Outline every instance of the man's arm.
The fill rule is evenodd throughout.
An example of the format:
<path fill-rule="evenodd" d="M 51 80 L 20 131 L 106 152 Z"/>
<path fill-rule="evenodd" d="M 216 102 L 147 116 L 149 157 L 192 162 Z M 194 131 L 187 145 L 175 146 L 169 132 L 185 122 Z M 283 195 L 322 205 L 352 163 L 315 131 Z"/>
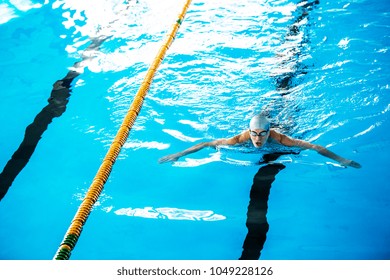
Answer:
<path fill-rule="evenodd" d="M 341 165 L 346 166 L 350 166 L 356 168 L 361 168 L 360 164 L 354 161 L 347 159 L 344 158 L 330 151 L 324 147 L 322 146 L 313 144 L 309 142 L 297 139 L 292 138 L 285 135 L 277 132 L 273 130 L 271 130 L 270 138 L 271 137 L 272 138 L 281 144 L 285 146 L 293 147 L 298 147 L 302 149 L 309 149 L 317 151 L 320 154 L 324 156 L 332 159 L 340 163 Z"/>
<path fill-rule="evenodd" d="M 231 138 L 226 138 L 218 139 L 208 142 L 203 142 L 195 145 L 183 151 L 173 154 L 160 158 L 158 162 L 161 163 L 169 162 L 178 160 L 179 158 L 198 151 L 206 147 L 214 147 L 214 148 L 218 145 L 233 145 L 244 142 L 245 141 L 249 139 L 249 132 L 247 131 L 242 133 Z"/>

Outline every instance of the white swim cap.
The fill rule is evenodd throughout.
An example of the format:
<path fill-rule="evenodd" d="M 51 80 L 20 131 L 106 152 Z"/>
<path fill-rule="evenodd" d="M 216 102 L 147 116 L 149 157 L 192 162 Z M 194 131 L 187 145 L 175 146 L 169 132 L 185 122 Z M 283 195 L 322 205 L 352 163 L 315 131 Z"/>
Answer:
<path fill-rule="evenodd" d="M 270 122 L 269 121 L 265 116 L 261 115 L 257 115 L 253 117 L 250 122 L 250 128 L 251 130 L 258 129 L 269 130 L 270 126 Z"/>

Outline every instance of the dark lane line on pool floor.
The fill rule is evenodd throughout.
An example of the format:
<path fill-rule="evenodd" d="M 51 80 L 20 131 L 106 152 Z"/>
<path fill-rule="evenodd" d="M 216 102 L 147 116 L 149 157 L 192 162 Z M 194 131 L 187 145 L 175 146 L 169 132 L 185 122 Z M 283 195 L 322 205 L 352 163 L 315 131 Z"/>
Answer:
<path fill-rule="evenodd" d="M 17 150 L 13 154 L 10 160 L 8 161 L 0 175 L 0 201 L 2 200 L 13 183 L 15 179 L 27 164 L 34 152 L 42 136 L 54 118 L 59 117 L 65 112 L 71 94 L 71 84 L 75 78 L 81 74 L 84 67 L 83 63 L 93 58 L 88 53 L 98 50 L 103 42 L 109 37 L 105 36 L 99 36 L 101 37 L 93 38 L 91 43 L 83 53 L 81 61 L 75 63 L 72 68 L 65 77 L 55 82 L 48 101 L 49 104 L 42 109 L 37 115 L 32 123 L 26 127 L 24 138 Z"/>
<path fill-rule="evenodd" d="M 269 229 L 269 224 L 267 219 L 268 203 L 270 191 L 276 176 L 279 172 L 285 168 L 285 165 L 278 163 L 268 163 L 275 160 L 280 156 L 288 153 L 274 153 L 264 155 L 264 163 L 268 164 L 261 167 L 255 175 L 253 179 L 253 184 L 250 191 L 250 199 L 248 207 L 246 225 L 248 232 L 244 241 L 242 254 L 239 260 L 255 260 L 259 259 L 266 239 L 266 235 Z"/>
<path fill-rule="evenodd" d="M 277 152 L 264 155 L 263 160 L 258 164 L 266 164 L 259 168 L 258 172 L 254 175 L 253 182 L 250 192 L 250 199 L 247 212 L 246 226 L 248 230 L 242 246 L 243 250 L 239 260 L 259 260 L 262 250 L 266 241 L 267 233 L 269 229 L 269 224 L 267 220 L 268 202 L 271 188 L 277 174 L 287 166 L 280 163 L 272 163 L 282 155 L 293 154 L 299 154 L 299 152 L 290 151 L 292 152 Z M 299 58 L 301 55 L 301 50 L 308 41 L 307 36 L 302 36 L 302 41 L 296 46 L 288 51 L 294 55 L 281 62 L 280 68 L 290 63 L 294 63 L 294 71 L 275 76 L 275 87 L 281 96 L 285 96 L 291 93 L 291 89 L 295 86 L 294 79 L 302 75 L 306 74 L 306 66 L 299 62 Z M 295 37 L 305 30 L 300 30 L 301 27 L 305 28 L 305 24 L 301 24 L 309 15 L 309 11 L 313 9 L 320 2 L 316 0 L 312 2 L 301 1 L 297 4 L 301 9 L 301 13 L 288 28 L 288 33 L 285 38 L 285 42 L 292 40 L 288 38 Z"/>

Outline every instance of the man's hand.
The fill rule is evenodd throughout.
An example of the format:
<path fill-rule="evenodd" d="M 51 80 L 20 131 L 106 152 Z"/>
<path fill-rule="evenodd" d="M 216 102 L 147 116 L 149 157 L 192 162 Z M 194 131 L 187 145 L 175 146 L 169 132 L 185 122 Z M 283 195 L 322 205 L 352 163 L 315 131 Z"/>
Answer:
<path fill-rule="evenodd" d="M 344 159 L 340 161 L 341 165 L 348 167 L 346 166 L 348 166 L 356 168 L 361 168 L 361 165 L 358 163 L 352 160 Z"/>
<path fill-rule="evenodd" d="M 181 156 L 180 153 L 175 153 L 177 154 L 172 154 L 161 158 L 157 161 L 161 164 L 161 163 L 172 162 L 177 161 L 180 157 Z"/>

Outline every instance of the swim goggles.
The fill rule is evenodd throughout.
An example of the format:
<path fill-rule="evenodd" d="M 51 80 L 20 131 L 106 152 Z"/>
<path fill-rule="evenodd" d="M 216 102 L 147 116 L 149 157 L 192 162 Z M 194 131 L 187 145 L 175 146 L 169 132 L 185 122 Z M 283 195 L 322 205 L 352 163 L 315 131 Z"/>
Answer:
<path fill-rule="evenodd" d="M 254 131 L 250 130 L 250 135 L 255 137 L 257 136 L 262 137 L 266 136 L 269 130 L 262 131 L 258 133 Z"/>

